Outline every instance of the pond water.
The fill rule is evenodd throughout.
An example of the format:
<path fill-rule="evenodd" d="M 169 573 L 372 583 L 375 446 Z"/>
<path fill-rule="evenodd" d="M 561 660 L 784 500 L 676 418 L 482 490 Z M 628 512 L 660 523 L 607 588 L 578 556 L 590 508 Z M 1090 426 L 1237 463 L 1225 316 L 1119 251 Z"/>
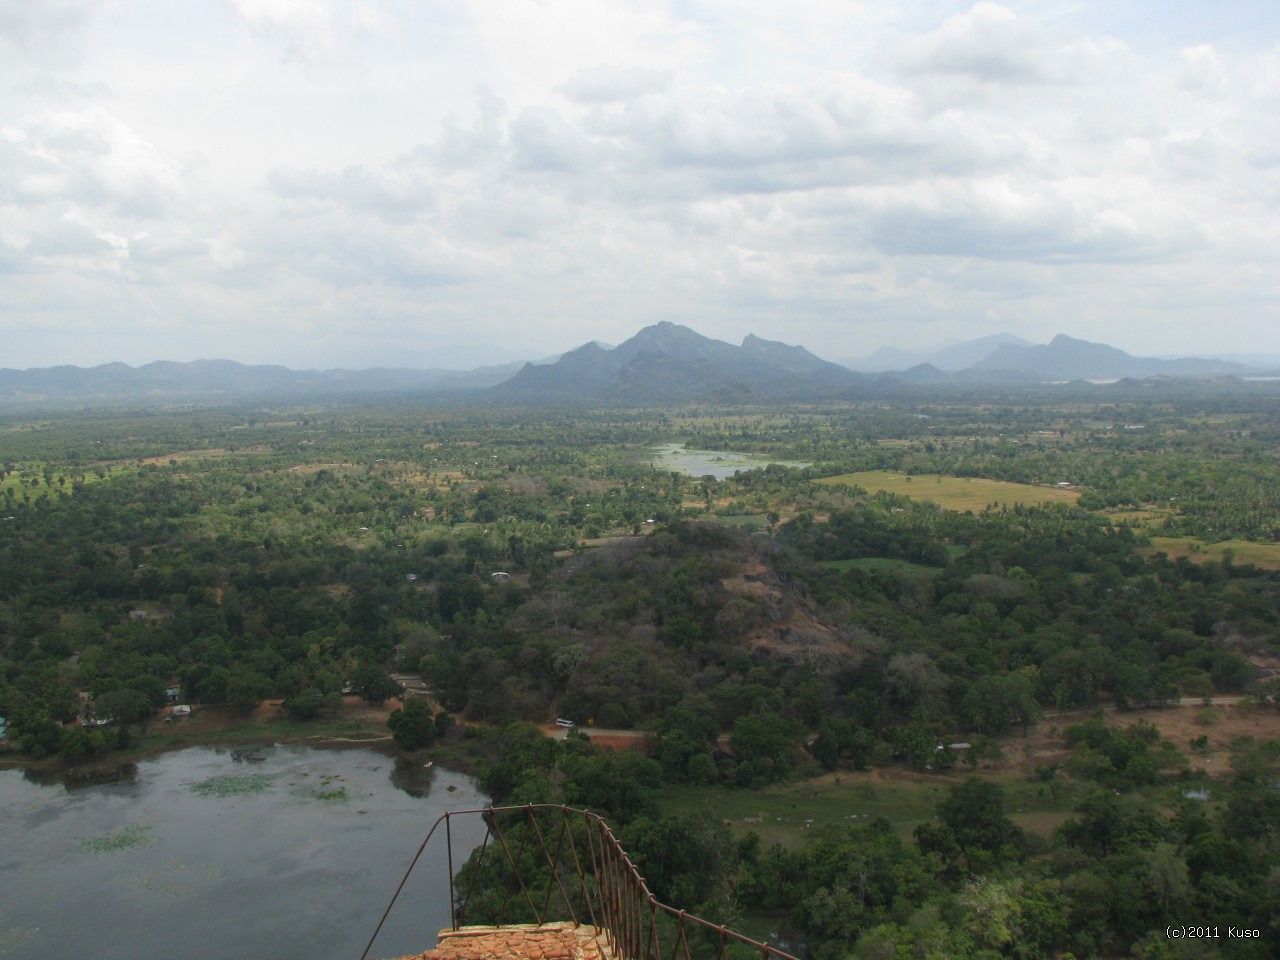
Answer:
<path fill-rule="evenodd" d="M 85 786 L 35 782 L 19 770 L 0 771 L 0 957 L 10 960 L 86 957 L 103 960 L 158 956 L 324 960 L 359 957 L 412 857 L 436 818 L 446 811 L 486 806 L 472 779 L 451 771 L 394 758 L 365 748 L 331 749 L 279 745 L 255 749 L 252 761 L 227 749 L 188 748 L 124 767 L 112 781 Z M 439 830 L 369 955 L 394 957 L 427 949 L 450 920 L 443 834 Z M 453 821 L 454 863 L 459 865 L 484 834 L 479 817 Z"/>
<path fill-rule="evenodd" d="M 654 449 L 651 463 L 658 469 L 683 472 L 688 476 L 698 478 L 711 474 L 718 480 L 726 479 L 736 472 L 763 468 L 772 463 L 795 468 L 808 467 L 810 463 L 773 460 L 756 455 L 725 451 L 688 450 L 680 443 L 671 443 Z"/>

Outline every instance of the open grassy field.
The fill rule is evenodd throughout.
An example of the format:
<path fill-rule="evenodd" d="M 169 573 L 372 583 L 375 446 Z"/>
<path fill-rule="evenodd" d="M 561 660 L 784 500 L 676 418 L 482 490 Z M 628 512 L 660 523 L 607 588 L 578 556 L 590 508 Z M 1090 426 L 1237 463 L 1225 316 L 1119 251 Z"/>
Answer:
<path fill-rule="evenodd" d="M 1166 509 L 1153 509 L 1110 511 L 1105 514 L 1115 525 L 1125 525 L 1138 527 L 1149 526 L 1160 522 L 1174 515 L 1174 511 Z"/>
<path fill-rule="evenodd" d="M 707 518 L 707 519 L 720 525 L 753 528 L 757 530 L 765 530 L 768 526 L 768 517 L 763 514 L 742 514 L 726 516 L 714 515 Z"/>
<path fill-rule="evenodd" d="M 73 475 L 65 470 L 52 471 L 50 484 L 45 482 L 42 465 L 21 465 L 17 471 L 11 473 L 0 481 L 0 507 L 5 506 L 8 491 L 12 490 L 15 502 L 20 503 L 24 501 L 24 495 L 31 500 L 72 494 L 74 482 L 80 479 L 79 473 Z M 83 478 L 84 483 L 99 483 L 99 478 L 94 472 L 85 471 Z"/>
<path fill-rule="evenodd" d="M 872 493 L 882 491 L 934 502 L 949 510 L 979 512 L 993 503 L 1026 506 L 1047 503 L 1075 503 L 1080 495 L 1078 491 L 976 478 L 950 477 L 937 474 L 908 475 L 890 471 L 866 471 L 823 478 L 814 482 L 825 484 L 858 486 Z"/>
<path fill-rule="evenodd" d="M 189 718 L 170 724 L 158 719 L 148 724 L 146 732 L 138 735 L 132 748 L 119 754 L 125 757 L 144 756 L 185 746 L 237 743 L 263 743 L 305 741 L 377 743 L 390 741 L 390 732 L 386 725 L 387 715 L 401 703 L 392 699 L 380 705 L 371 705 L 353 697 L 345 697 L 337 715 L 304 722 L 290 719 L 281 708 L 279 699 L 267 701 L 247 716 L 226 707 L 205 707 Z"/>
<path fill-rule="evenodd" d="M 136 472 L 138 468 L 135 463 L 110 465 L 100 464 L 79 467 L 73 470 L 65 467 L 51 468 L 48 483 L 44 477 L 45 464 L 37 462 L 23 462 L 15 465 L 15 469 L 0 480 L 0 508 L 7 507 L 8 491 L 13 491 L 14 500 L 19 503 L 23 502 L 24 494 L 30 501 L 47 497 L 68 496 L 72 494 L 77 483 L 90 485 L 108 480 L 117 475 Z"/>
<path fill-rule="evenodd" d="M 900 577 L 917 578 L 929 577 L 936 573 L 938 569 L 902 560 L 880 557 L 864 557 L 855 559 L 826 561 L 817 564 L 822 568 L 835 570 L 843 572 L 851 569 L 888 572 Z"/>
<path fill-rule="evenodd" d="M 662 804 L 665 814 L 685 815 L 708 811 L 730 822 L 735 835 L 756 831 L 766 846 L 777 843 L 787 848 L 801 847 L 811 832 L 833 824 L 857 824 L 884 816 L 900 837 L 910 840 L 917 825 L 934 819 L 937 805 L 947 797 L 952 787 L 964 782 L 970 774 L 966 770 L 928 776 L 890 769 L 863 773 L 839 772 L 803 781 L 778 784 L 758 790 L 681 787 L 665 787 Z M 1063 821 L 1092 786 L 1063 777 L 1049 785 L 987 773 L 982 777 L 998 779 L 1005 791 L 1006 810 L 1014 822 L 1046 837 Z"/>
<path fill-rule="evenodd" d="M 226 448 L 201 448 L 189 450 L 181 450 L 146 458 L 139 462 L 147 464 L 164 465 L 173 462 L 180 463 L 190 461 L 214 460 L 232 456 L 240 457 L 266 455 L 273 451 L 269 446 L 259 444 L 245 447 L 238 447 L 234 450 Z"/>
<path fill-rule="evenodd" d="M 1252 564 L 1262 569 L 1280 570 L 1280 544 L 1233 540 L 1211 543 L 1192 537 L 1151 537 L 1152 547 L 1143 552 L 1150 554 L 1163 552 L 1173 559 L 1185 556 L 1196 562 L 1221 562 L 1226 551 L 1231 550 L 1235 564 Z"/>
<path fill-rule="evenodd" d="M 1061 768 L 1069 752 L 1062 734 L 1069 725 L 1089 719 L 1090 710 L 1045 719 L 1024 734 L 1014 733 L 1000 739 L 1006 757 L 994 766 L 982 766 L 975 774 L 962 766 L 939 773 L 919 773 L 893 766 L 862 773 L 842 771 L 753 790 L 670 785 L 664 788 L 661 802 L 664 813 L 684 815 L 707 811 L 729 822 L 736 836 L 756 831 L 766 846 L 776 843 L 790 849 L 802 847 L 813 831 L 834 824 L 852 824 L 884 816 L 900 837 L 910 840 L 917 825 L 933 820 L 937 806 L 954 787 L 973 775 L 998 783 L 1004 791 L 1005 812 L 1015 824 L 1046 839 L 1069 817 L 1082 798 L 1101 788 L 1096 783 L 1075 778 Z M 1177 707 L 1131 711 L 1105 710 L 1106 725 L 1121 728 L 1140 721 L 1152 724 L 1186 756 L 1188 771 L 1212 778 L 1230 777 L 1231 742 L 1244 735 L 1260 741 L 1280 739 L 1280 712 L 1265 708 L 1218 704 L 1207 710 L 1197 701 L 1185 701 Z M 1160 782 L 1124 794 L 1124 805 L 1172 808 L 1187 785 L 1177 767 L 1169 767 Z M 1058 774 L 1048 783 L 1035 778 L 1037 767 L 1058 765 Z M 1201 735 L 1208 736 L 1207 749 L 1192 750 L 1189 741 Z"/>

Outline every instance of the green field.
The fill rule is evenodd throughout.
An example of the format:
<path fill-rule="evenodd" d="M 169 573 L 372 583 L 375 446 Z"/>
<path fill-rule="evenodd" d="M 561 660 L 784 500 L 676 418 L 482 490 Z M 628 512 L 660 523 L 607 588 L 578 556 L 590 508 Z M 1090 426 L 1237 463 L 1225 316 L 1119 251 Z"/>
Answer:
<path fill-rule="evenodd" d="M 1148 527 L 1175 515 L 1174 511 L 1166 509 L 1143 509 L 1139 510 L 1132 510 L 1110 511 L 1105 514 L 1114 524 L 1138 527 Z"/>
<path fill-rule="evenodd" d="M 20 504 L 26 500 L 34 500 L 57 495 L 60 490 L 70 493 L 73 485 L 68 477 L 66 484 L 60 484 L 56 475 L 52 477 L 52 484 L 46 483 L 38 467 L 34 468 L 21 469 L 0 480 L 0 505 L 8 506 L 9 492 L 12 491 L 14 502 Z"/>
<path fill-rule="evenodd" d="M 729 822 L 735 834 L 758 833 L 766 846 L 777 843 L 791 849 L 802 846 L 810 832 L 834 824 L 859 824 L 884 816 L 898 835 L 908 840 L 917 826 L 934 818 L 937 805 L 947 797 L 952 787 L 964 782 L 970 774 L 960 771 L 920 780 L 884 779 L 868 773 L 828 774 L 808 781 L 784 783 L 752 791 L 710 787 L 664 786 L 662 805 L 664 814 L 689 815 L 707 811 Z M 1051 784 L 1031 783 L 1021 779 L 1002 779 L 1006 812 L 1014 822 L 1030 831 L 1047 837 L 1069 814 L 1090 786 L 1062 778 Z"/>
<path fill-rule="evenodd" d="M 882 557 L 863 557 L 854 559 L 825 561 L 818 564 L 820 568 L 836 570 L 842 572 L 854 569 L 866 571 L 876 571 L 887 572 L 904 578 L 921 578 L 931 576 L 938 571 L 934 568 L 902 560 Z"/>
<path fill-rule="evenodd" d="M 1045 503 L 1075 503 L 1080 495 L 1078 491 L 976 478 L 953 477 L 936 474 L 908 475 L 891 471 L 866 471 L 822 478 L 814 482 L 822 484 L 858 486 L 873 493 L 882 491 L 936 503 L 948 510 L 979 512 L 992 504 L 1033 506 Z"/>
<path fill-rule="evenodd" d="M 1240 564 L 1252 564 L 1262 569 L 1280 570 L 1280 544 L 1237 540 L 1231 540 L 1212 543 L 1192 537 L 1151 537 L 1151 553 L 1162 552 L 1174 559 L 1185 556 L 1196 562 L 1221 561 L 1227 549 L 1232 552 L 1234 562 Z"/>
<path fill-rule="evenodd" d="M 13 493 L 13 502 L 17 504 L 24 502 L 24 495 L 29 501 L 47 497 L 72 494 L 76 483 L 91 484 L 133 467 L 118 467 L 103 470 L 104 477 L 100 478 L 95 469 L 81 468 L 76 469 L 56 468 L 49 471 L 49 483 L 44 478 L 44 464 L 20 464 L 0 481 L 0 507 L 8 507 L 9 491 Z"/>
<path fill-rule="evenodd" d="M 770 525 L 766 514 L 741 514 L 727 516 L 713 515 L 707 518 L 711 521 L 722 525 L 739 527 L 752 528 L 759 530 L 765 530 Z"/>

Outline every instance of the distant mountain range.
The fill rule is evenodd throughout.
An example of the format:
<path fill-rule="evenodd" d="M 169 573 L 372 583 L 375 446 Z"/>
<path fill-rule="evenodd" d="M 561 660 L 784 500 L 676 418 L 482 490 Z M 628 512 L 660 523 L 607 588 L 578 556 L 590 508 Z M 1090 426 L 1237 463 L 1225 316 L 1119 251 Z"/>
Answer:
<path fill-rule="evenodd" d="M 592 342 L 567 353 L 551 364 L 526 364 L 515 376 L 492 390 L 495 396 L 517 400 L 584 398 L 645 401 L 713 396 L 729 399 L 737 397 L 781 398 L 833 393 L 863 385 L 865 378 L 839 365 L 818 358 L 804 348 L 748 335 L 740 346 L 705 337 L 686 327 L 665 321 L 648 327 L 611 350 Z"/>
<path fill-rule="evenodd" d="M 378 368 L 359 370 L 299 371 L 276 365 L 246 365 L 227 360 L 199 360 L 187 363 L 159 361 L 134 368 L 118 362 L 89 368 L 63 366 L 25 370 L 0 369 L 0 401 L 46 401 L 108 399 L 168 400 L 328 394 L 350 394 L 397 391 L 455 391 L 490 387 L 509 379 L 522 365 L 518 363 L 478 368 L 472 371 Z"/>
<path fill-rule="evenodd" d="M 134 368 L 118 362 L 90 368 L 67 366 L 27 370 L 0 369 L 0 403 L 23 405 L 96 401 L 149 402 L 400 393 L 448 393 L 514 402 L 661 402 L 673 400 L 768 400 L 851 399 L 921 389 L 928 385 L 1162 378 L 1214 378 L 1277 373 L 1277 365 L 1250 366 L 1232 359 L 1140 358 L 1109 346 L 1060 334 L 1044 346 L 1005 333 L 929 351 L 879 350 L 864 361 L 872 369 L 891 362 L 897 369 L 854 370 L 819 358 L 805 348 L 749 335 L 738 345 L 708 338 L 684 326 L 662 322 L 647 327 L 614 348 L 592 341 L 549 361 L 476 368 L 472 371 L 392 369 L 298 371 L 279 366 L 250 366 L 226 360 L 202 360 L 189 363 L 157 362 Z"/>
<path fill-rule="evenodd" d="M 991 381 L 1016 382 L 1243 376 L 1257 371 L 1242 364 L 1222 360 L 1137 358 L 1113 347 L 1059 335 L 1046 345 L 1037 345 L 1005 333 L 924 353 L 884 349 L 872 355 L 873 366 L 893 360 L 900 364 L 891 370 L 859 372 L 821 359 L 804 348 L 749 336 L 738 346 L 705 337 L 686 327 L 666 322 L 650 326 L 610 351 L 593 342 L 563 355 L 553 364 L 529 364 L 490 393 L 514 401 L 587 399 L 648 402 L 669 399 L 750 397 L 780 399 L 857 397 L 890 392 L 914 385 Z"/>
<path fill-rule="evenodd" d="M 1004 343 L 967 369 L 988 372 L 1009 371 L 1033 374 L 1037 377 L 1050 380 L 1143 378 L 1155 376 L 1180 377 L 1211 377 L 1248 375 L 1252 369 L 1244 364 L 1227 361 L 1192 358 L 1166 359 L 1138 358 L 1116 348 L 1059 334 L 1048 345 L 1036 345 Z"/>
<path fill-rule="evenodd" d="M 935 349 L 910 351 L 891 346 L 882 348 L 864 358 L 853 358 L 839 361 L 851 370 L 870 372 L 903 371 L 922 364 L 927 364 L 943 371 L 953 372 L 968 368 L 984 359 L 1001 345 L 1032 346 L 1031 342 L 1011 334 L 1001 333 Z"/>

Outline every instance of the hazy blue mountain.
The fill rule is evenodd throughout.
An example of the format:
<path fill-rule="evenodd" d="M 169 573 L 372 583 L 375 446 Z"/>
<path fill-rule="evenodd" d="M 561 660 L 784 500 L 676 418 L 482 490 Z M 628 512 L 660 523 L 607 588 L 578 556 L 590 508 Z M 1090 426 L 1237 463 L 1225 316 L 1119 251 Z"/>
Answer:
<path fill-rule="evenodd" d="M 819 358 L 805 348 L 749 335 L 738 345 L 708 338 L 685 326 L 663 321 L 644 328 L 615 348 L 593 341 L 555 358 L 534 363 L 487 366 L 468 371 L 433 369 L 293 370 L 277 365 L 247 365 L 228 360 L 160 361 L 135 367 L 116 362 L 88 368 L 64 366 L 26 370 L 0 369 L 0 403 L 10 406 L 41 403 L 148 402 L 420 392 L 478 392 L 497 398 L 554 402 L 580 400 L 653 402 L 684 399 L 848 399 L 927 388 L 930 383 L 1022 382 L 1135 378 L 1243 376 L 1277 370 L 1265 363 L 1252 367 L 1225 359 L 1139 358 L 1112 347 L 1060 335 L 1047 345 L 1034 345 L 1004 333 L 922 354 L 885 348 L 874 355 L 897 370 L 864 375 Z M 978 358 L 959 371 L 955 365 L 973 355 Z"/>
<path fill-rule="evenodd" d="M 1003 371 L 1030 374 L 1046 380 L 1141 378 L 1155 376 L 1188 377 L 1241 375 L 1250 372 L 1250 368 L 1228 361 L 1185 358 L 1171 360 L 1135 357 L 1116 348 L 1059 334 L 1049 344 L 1024 346 L 1011 344 L 1001 344 L 985 358 L 971 366 L 970 371 L 993 373 Z"/>
<path fill-rule="evenodd" d="M 979 362 L 1002 344 L 1030 346 L 1031 342 L 1012 334 L 1000 333 L 938 348 L 923 350 L 905 350 L 892 346 L 879 349 L 867 357 L 842 361 L 842 365 L 850 369 L 869 372 L 904 371 L 921 364 L 928 364 L 942 371 L 956 371 L 968 368 Z"/>
<path fill-rule="evenodd" d="M 187 363 L 158 361 L 134 368 L 119 362 L 87 368 L 63 366 L 25 370 L 0 369 L 0 400 L 12 403 L 51 401 L 108 400 L 226 399 L 236 397 L 431 390 L 443 391 L 483 389 L 504 381 L 520 368 L 520 363 L 478 368 L 470 371 L 378 368 L 362 370 L 293 370 L 277 365 L 246 365 L 227 360 L 200 360 Z"/>
<path fill-rule="evenodd" d="M 518 374 L 494 389 L 493 394 L 510 398 L 552 400 L 577 397 L 645 401 L 715 396 L 784 398 L 831 394 L 861 383 L 857 374 L 817 357 L 804 348 L 748 335 L 740 346 L 708 338 L 687 327 L 665 321 L 646 327 L 610 351 L 592 342 L 563 355 L 554 365 L 526 365 Z"/>
<path fill-rule="evenodd" d="M 1272 353 L 1225 353 L 1223 354 L 1206 354 L 1203 359 L 1223 361 L 1237 363 L 1261 371 L 1268 371 L 1273 374 L 1280 372 L 1280 354 Z M 1185 355 L 1173 355 L 1171 356 L 1162 356 L 1161 359 L 1185 359 Z"/>
<path fill-rule="evenodd" d="M 785 344 L 777 341 L 769 341 L 750 334 L 744 340 L 741 347 L 747 353 L 795 373 L 829 373 L 831 368 L 840 366 L 821 359 L 802 346 Z"/>
<path fill-rule="evenodd" d="M 899 372 L 888 372 L 880 376 L 884 378 L 897 378 L 905 381 L 922 382 L 934 382 L 948 379 L 948 374 L 933 364 L 921 363 Z"/>

